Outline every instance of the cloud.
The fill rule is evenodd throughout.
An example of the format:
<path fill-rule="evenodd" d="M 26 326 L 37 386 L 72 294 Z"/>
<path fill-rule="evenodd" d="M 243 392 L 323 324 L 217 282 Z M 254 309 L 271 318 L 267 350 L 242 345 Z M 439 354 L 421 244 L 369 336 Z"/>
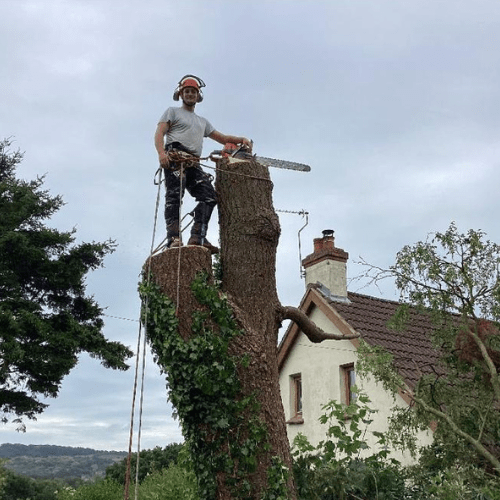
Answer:
<path fill-rule="evenodd" d="M 172 102 L 172 93 L 181 75 L 195 73 L 206 81 L 205 99 L 196 110 L 223 132 L 251 137 L 257 154 L 311 164 L 311 173 L 271 170 L 274 204 L 277 209 L 309 212 L 309 222 L 300 235 L 302 258 L 312 251 L 312 241 L 325 228 L 335 229 L 336 244 L 350 253 L 348 272 L 350 278 L 362 272 L 355 262 L 359 255 L 379 266 L 391 265 L 397 251 L 456 220 L 460 229 L 483 228 L 492 241 L 500 241 L 498 188 L 499 182 L 499 71 L 500 16 L 497 1 L 399 1 L 231 2 L 227 0 L 168 2 L 153 0 L 127 2 L 126 6 L 113 0 L 9 0 L 2 3 L 0 42 L 7 50 L 0 52 L 0 135 L 10 137 L 26 154 L 19 173 L 28 179 L 47 172 L 45 186 L 53 194 L 62 194 L 66 204 L 50 223 L 64 231 L 76 227 L 78 241 L 116 239 L 118 248 L 88 280 L 88 290 L 106 310 L 105 335 L 136 348 L 140 302 L 136 289 L 141 269 L 150 249 L 156 215 L 156 245 L 164 237 L 163 192 L 152 182 L 158 165 L 152 139 L 158 117 Z M 134 374 L 104 370 L 96 360 L 83 359 L 77 369 L 65 379 L 61 394 L 23 436 L 8 426 L 0 429 L 2 440 L 126 449 Z M 148 357 L 143 434 L 146 448 L 181 439 L 178 423 L 172 420 L 163 378 Z M 300 274 L 298 230 L 306 223 L 302 215 L 281 213 L 282 232 L 277 257 L 277 283 L 280 297 L 284 304 L 297 305 L 305 289 Z M 217 213 L 208 232 L 210 240 L 217 241 Z M 395 298 L 392 284 L 382 290 L 387 298 Z M 219 146 L 207 139 L 204 154 Z M 379 294 L 378 289 L 366 288 L 361 293 Z M 194 205 L 186 198 L 185 211 Z"/>

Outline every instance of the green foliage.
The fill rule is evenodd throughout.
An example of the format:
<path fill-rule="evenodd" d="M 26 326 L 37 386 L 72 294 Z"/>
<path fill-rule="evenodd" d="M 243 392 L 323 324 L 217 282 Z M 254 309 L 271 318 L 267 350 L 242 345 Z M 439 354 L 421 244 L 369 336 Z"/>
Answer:
<path fill-rule="evenodd" d="M 369 399 L 360 393 L 357 400 L 348 406 L 332 401 L 323 407 L 325 412 L 320 419 L 321 424 L 328 424 L 326 438 L 315 447 L 310 444 L 306 437 L 300 434 L 294 439 L 294 473 L 300 500 L 353 500 L 357 499 L 372 500 L 400 500 L 407 497 L 407 489 L 403 472 L 398 462 L 388 458 L 389 453 L 386 448 L 386 442 L 384 434 L 373 432 L 378 440 L 379 451 L 364 459 L 360 458 L 360 452 L 368 448 L 365 438 L 368 427 L 372 421 L 370 417 L 375 412 L 368 407 Z"/>
<path fill-rule="evenodd" d="M 395 460 L 390 458 L 387 446 L 387 434 L 372 432 L 378 438 L 377 451 L 368 457 L 361 459 L 360 452 L 368 449 L 365 437 L 370 425 L 373 412 L 369 407 L 367 397 L 361 394 L 356 402 L 347 407 L 337 402 L 333 401 L 324 406 L 325 414 L 320 418 L 320 422 L 327 425 L 326 439 L 313 447 L 304 435 L 298 434 L 294 441 L 294 474 L 298 492 L 298 500 L 496 500 L 500 500 L 500 479 L 487 473 L 482 469 L 470 465 L 462 466 L 446 462 L 446 458 L 435 445 L 424 453 L 425 457 L 417 466 L 403 467 Z"/>
<path fill-rule="evenodd" d="M 63 378 L 76 365 L 79 352 L 87 352 L 92 356 L 100 359 L 106 367 L 126 369 L 125 360 L 132 352 L 120 343 L 107 341 L 102 334 L 102 311 L 93 298 L 85 295 L 85 278 L 88 272 L 101 266 L 104 257 L 114 249 L 114 242 L 75 244 L 74 231 L 63 232 L 47 227 L 44 223 L 62 207 L 63 202 L 60 196 L 51 197 L 47 191 L 42 190 L 43 178 L 27 181 L 15 178 L 16 168 L 22 159 L 22 153 L 9 151 L 10 141 L 4 140 L 0 144 L 0 406 L 3 422 L 15 415 L 22 426 L 22 417 L 33 418 L 47 406 L 38 399 L 42 396 L 56 397 Z"/>
<path fill-rule="evenodd" d="M 181 464 L 171 464 L 166 468 L 149 474 L 138 487 L 138 499 L 143 500 L 198 500 L 196 480 L 194 473 Z M 124 500 L 124 486 L 111 479 L 107 478 L 83 485 L 75 489 L 66 487 L 60 488 L 55 500 Z M 135 496 L 135 485 L 131 484 L 129 496 L 132 500 Z M 34 498 L 30 500 L 43 500 Z"/>
<path fill-rule="evenodd" d="M 142 450 L 140 454 L 138 479 L 140 483 L 148 476 L 156 472 L 162 471 L 177 461 L 178 456 L 183 446 L 182 444 L 172 443 L 162 448 L 158 446 L 150 450 Z M 124 486 L 128 457 L 110 466 L 106 470 L 106 478 L 111 479 Z M 130 460 L 132 477 L 135 479 L 136 474 L 137 454 L 133 453 Z"/>
<path fill-rule="evenodd" d="M 57 500 L 123 500 L 123 487 L 114 481 L 107 479 L 102 479 L 95 482 L 83 485 L 76 489 L 68 487 L 64 487 L 60 489 L 57 496 Z"/>
<path fill-rule="evenodd" d="M 0 498 L 3 500 L 57 500 L 57 492 L 61 490 L 64 486 L 61 482 L 52 480 L 36 480 L 25 476 L 19 475 L 5 468 L 4 462 L 0 462 Z"/>
<path fill-rule="evenodd" d="M 4 468 L 5 460 L 0 460 L 0 498 L 3 498 L 4 493 L 7 480 L 8 471 Z"/>
<path fill-rule="evenodd" d="M 263 496 L 262 495 L 262 500 L 288 500 L 288 488 L 287 484 L 288 480 L 289 472 L 288 468 L 283 464 L 281 460 L 274 456 L 272 466 L 268 468 L 267 475 L 268 487 Z"/>
<path fill-rule="evenodd" d="M 452 466 L 439 469 L 433 470 L 424 466 L 410 467 L 408 473 L 408 482 L 412 496 L 415 500 L 500 500 L 500 481 L 498 477 L 494 477 L 484 472 L 484 470 L 468 465 L 470 466 Z"/>
<path fill-rule="evenodd" d="M 415 369 L 420 371 L 420 379 L 410 395 L 415 403 L 415 411 L 397 410 L 392 417 L 390 438 L 395 445 L 415 450 L 414 431 L 430 426 L 431 422 L 439 422 L 434 437 L 449 465 L 460 461 L 463 465 L 472 463 L 494 467 L 500 474 L 500 456 L 497 445 L 500 441 L 500 332 L 498 328 L 500 317 L 500 246 L 485 239 L 482 231 L 469 230 L 466 234 L 460 234 L 453 222 L 445 233 L 434 233 L 427 241 L 404 247 L 397 255 L 395 265 L 386 271 L 377 270 L 375 280 L 390 276 L 395 278 L 403 303 L 388 326 L 397 330 L 406 328 L 411 310 L 429 318 L 432 326 L 426 333 L 440 358 L 437 365 L 415 365 Z M 399 390 L 408 391 L 405 383 L 392 364 L 392 356 L 382 349 L 362 343 L 359 350 L 360 358 L 358 372 L 367 376 L 371 374 L 387 389 L 395 393 Z"/>
<path fill-rule="evenodd" d="M 419 242 L 413 246 L 405 246 L 397 255 L 395 265 L 390 268 L 396 279 L 396 285 L 401 294 L 403 302 L 417 306 L 423 306 L 435 312 L 452 312 L 474 318 L 478 312 L 484 318 L 500 321 L 500 284 L 499 280 L 500 246 L 484 239 L 485 233 L 480 230 L 470 230 L 465 234 L 459 234 L 456 224 L 452 222 L 446 232 L 433 234 L 431 238 L 424 242 Z"/>
<path fill-rule="evenodd" d="M 207 275 L 201 275 L 192 283 L 192 290 L 199 303 L 207 307 L 207 313 L 197 312 L 193 318 L 192 337 L 185 342 L 178 333 L 178 321 L 175 315 L 175 305 L 154 285 L 143 282 L 139 287 L 146 306 L 142 316 L 147 323 L 148 338 L 158 363 L 166 374 L 170 399 L 182 424 L 183 432 L 188 445 L 201 497 L 208 500 L 215 498 L 217 474 L 223 474 L 227 484 L 242 499 L 252 496 L 252 485 L 249 479 L 257 467 L 259 453 L 269 450 L 266 428 L 258 418 L 259 406 L 254 395 L 243 395 L 237 371 L 248 366 L 248 357 L 238 358 L 230 354 L 229 348 L 232 340 L 242 333 L 224 296 L 216 287 L 209 284 Z M 278 479 L 283 467 L 276 461 L 271 465 L 269 473 L 276 490 L 274 498 L 279 498 L 282 487 Z M 209 319 L 217 325 L 217 332 L 211 329 Z M 268 493 L 273 494 L 270 487 Z"/>
<path fill-rule="evenodd" d="M 148 476 L 141 485 L 139 489 L 140 500 L 199 500 L 197 489 L 196 477 L 193 471 L 189 471 L 179 465 L 171 465 L 160 472 Z"/>

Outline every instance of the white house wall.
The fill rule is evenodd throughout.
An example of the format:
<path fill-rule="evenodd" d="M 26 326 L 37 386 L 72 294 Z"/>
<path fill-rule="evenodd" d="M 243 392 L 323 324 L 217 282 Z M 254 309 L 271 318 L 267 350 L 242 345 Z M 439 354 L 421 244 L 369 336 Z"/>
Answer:
<path fill-rule="evenodd" d="M 318 344 L 311 343 L 301 331 L 280 373 L 280 386 L 285 415 L 288 421 L 292 416 L 292 404 L 290 390 L 290 376 L 300 373 L 302 382 L 302 415 L 304 424 L 287 424 L 288 437 L 291 444 L 298 433 L 304 434 L 314 446 L 326 438 L 327 425 L 319 424 L 319 417 L 324 413 L 321 408 L 333 399 L 343 401 L 344 384 L 341 367 L 357 361 L 356 347 L 348 340 L 328 340 Z M 395 399 L 378 384 L 371 380 L 361 380 L 356 376 L 356 386 L 371 398 L 370 407 L 379 411 L 372 416 L 374 422 L 370 425 L 365 437 L 368 444 L 372 450 L 365 450 L 364 455 L 371 455 L 376 449 L 376 439 L 370 431 L 386 432 L 388 419 L 394 406 L 407 407 L 407 404 L 398 394 Z M 327 333 L 340 333 L 337 329 L 319 309 L 315 307 L 309 317 Z M 413 459 L 407 454 L 403 455 L 399 452 L 394 452 L 393 457 L 404 463 L 411 463 Z M 432 437 L 430 432 L 419 434 L 420 444 L 430 444 Z"/>

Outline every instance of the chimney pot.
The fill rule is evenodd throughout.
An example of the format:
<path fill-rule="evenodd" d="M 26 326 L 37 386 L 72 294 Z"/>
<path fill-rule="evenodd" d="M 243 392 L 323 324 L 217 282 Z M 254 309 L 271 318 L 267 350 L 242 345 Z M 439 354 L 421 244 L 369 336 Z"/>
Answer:
<path fill-rule="evenodd" d="M 325 249 L 334 249 L 334 231 L 329 229 L 322 231 L 323 237 L 314 239 L 314 253 L 318 253 Z"/>

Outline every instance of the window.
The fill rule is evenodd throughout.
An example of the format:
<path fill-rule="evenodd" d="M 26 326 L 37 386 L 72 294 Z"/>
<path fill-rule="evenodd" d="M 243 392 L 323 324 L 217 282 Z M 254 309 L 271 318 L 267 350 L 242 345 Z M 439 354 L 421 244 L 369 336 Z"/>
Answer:
<path fill-rule="evenodd" d="M 290 389 L 291 417 L 287 423 L 292 424 L 299 424 L 303 423 L 302 412 L 302 383 L 301 374 L 299 373 L 290 376 Z"/>
<path fill-rule="evenodd" d="M 356 375 L 355 371 L 354 364 L 347 365 L 341 366 L 341 371 L 343 388 L 342 393 L 342 401 L 347 405 L 348 405 L 355 401 L 357 396 L 353 389 L 356 384 Z"/>
<path fill-rule="evenodd" d="M 293 390 L 294 410 L 294 414 L 297 415 L 302 414 L 302 387 L 301 374 L 297 374 L 292 377 Z"/>

